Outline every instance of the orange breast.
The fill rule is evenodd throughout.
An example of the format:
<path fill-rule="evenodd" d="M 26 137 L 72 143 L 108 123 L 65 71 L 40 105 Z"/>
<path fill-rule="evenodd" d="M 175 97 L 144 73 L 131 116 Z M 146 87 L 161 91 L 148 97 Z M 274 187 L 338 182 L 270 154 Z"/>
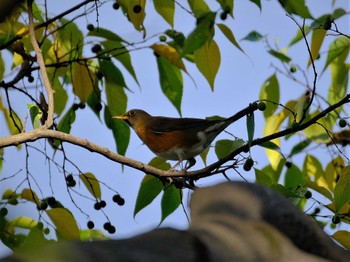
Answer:
<path fill-rule="evenodd" d="M 189 148 L 197 144 L 199 141 L 197 134 L 192 134 L 188 132 L 183 132 L 183 130 L 177 130 L 164 132 L 159 134 L 152 132 L 145 132 L 145 128 L 140 127 L 135 129 L 136 132 L 142 141 L 156 154 L 162 155 L 166 152 L 174 151 L 177 149 L 182 148 L 184 149 Z"/>

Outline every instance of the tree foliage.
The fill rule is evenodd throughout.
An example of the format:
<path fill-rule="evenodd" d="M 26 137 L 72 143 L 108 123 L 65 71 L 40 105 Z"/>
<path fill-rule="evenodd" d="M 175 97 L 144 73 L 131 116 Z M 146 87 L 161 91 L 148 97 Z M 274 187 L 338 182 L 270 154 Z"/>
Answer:
<path fill-rule="evenodd" d="M 279 0 L 281 9 L 295 26 L 295 33 L 285 48 L 271 45 L 267 36 L 254 30 L 247 30 L 245 37 L 237 41 L 234 31 L 225 21 L 235 18 L 234 0 L 211 3 L 201 0 L 190 0 L 182 4 L 173 0 L 135 1 L 118 0 L 113 3 L 87 0 L 50 19 L 44 6 L 28 0 L 12 10 L 0 24 L 0 86 L 1 92 L 0 107 L 4 121 L 0 128 L 7 128 L 10 136 L 0 138 L 0 168 L 6 163 L 7 147 L 14 146 L 26 152 L 24 159 L 18 159 L 18 164 L 24 165 L 25 169 L 15 175 L 25 174 L 22 184 L 2 190 L 0 240 L 11 248 L 27 244 L 29 240 L 46 241 L 47 225 L 52 224 L 58 239 L 95 239 L 104 238 L 99 231 L 79 229 L 75 218 L 76 214 L 53 196 L 43 196 L 34 173 L 30 169 L 31 152 L 35 151 L 45 156 L 45 161 L 57 167 L 57 173 L 62 176 L 73 203 L 72 193 L 77 183 L 86 186 L 86 196 L 95 203 L 95 209 L 104 208 L 103 189 L 115 190 L 99 182 L 99 175 L 86 171 L 67 157 L 65 144 L 70 143 L 100 154 L 109 159 L 147 173 L 141 183 L 134 211 L 134 217 L 161 193 L 161 222 L 181 205 L 184 190 L 192 187 L 194 182 L 206 177 L 220 175 L 240 169 L 249 170 L 256 165 L 251 155 L 257 146 L 265 147 L 269 165 L 254 168 L 256 182 L 275 189 L 285 195 L 324 227 L 330 226 L 334 229 L 333 238 L 349 249 L 350 233 L 336 224 L 350 224 L 350 172 L 348 150 L 350 132 L 346 107 L 350 100 L 348 91 L 350 36 L 336 23 L 349 15 L 349 10 L 338 8 L 315 18 L 304 0 Z M 232 46 L 232 51 L 250 55 L 245 49 L 244 44 L 264 45 L 271 59 L 274 72 L 261 84 L 259 101 L 247 101 L 248 106 L 237 113 L 237 120 L 246 116 L 247 139 L 218 140 L 214 146 L 218 161 L 199 170 L 168 172 L 170 164 L 156 157 L 148 165 L 123 157 L 129 145 L 130 129 L 124 124 L 110 117 L 126 113 L 131 82 L 141 86 L 133 61 L 141 48 L 154 53 L 157 67 L 151 69 L 158 72 L 161 91 L 182 116 L 182 99 L 185 88 L 183 78 L 191 75 L 191 70 L 198 70 L 206 80 L 212 91 L 216 92 L 215 80 L 221 65 L 221 44 L 217 34 L 222 34 Z M 77 114 L 85 107 L 92 111 L 104 126 L 112 131 L 117 153 L 70 134 L 76 123 Z M 119 16 L 125 16 L 125 23 L 131 23 L 135 30 L 143 35 L 143 40 L 137 43 L 120 32 L 108 29 L 108 25 L 88 25 L 88 33 L 83 32 L 79 18 L 88 13 L 99 13 L 103 6 L 112 4 Z M 25 205 L 29 202 L 33 202 L 40 215 L 38 220 L 23 216 L 8 218 L 7 205 Z M 147 35 L 147 12 L 163 18 L 170 28 L 153 36 Z M 280 97 L 287 92 L 280 81 L 283 77 L 302 87 L 302 91 L 285 101 Z M 186 31 L 178 30 L 174 21 L 179 8 L 195 23 Z M 262 139 L 256 136 L 256 110 L 263 111 L 264 130 Z M 306 64 L 298 64 L 292 49 L 298 45 L 305 45 Z M 261 12 L 268 12 L 260 0 L 251 0 L 251 8 L 256 8 Z M 319 78 L 327 74 L 330 78 L 329 86 L 320 83 Z M 114 201 L 122 205 L 124 199 L 116 192 Z M 327 153 L 326 162 L 318 154 L 320 147 Z M 27 104 L 14 103 L 18 96 L 23 96 Z M 12 175 L 1 174 L 0 182 L 11 179 Z M 75 11 L 82 12 L 71 20 L 66 17 Z M 28 113 L 27 117 L 18 114 L 24 107 Z M 27 234 L 18 233 L 18 228 L 29 229 Z M 314 64 L 324 62 L 321 71 Z M 108 232 L 113 233 L 111 225 L 104 227 Z M 328 90 L 326 97 L 321 91 L 321 87 Z M 42 144 L 31 144 L 40 138 Z M 206 162 L 206 152 L 200 156 Z"/>

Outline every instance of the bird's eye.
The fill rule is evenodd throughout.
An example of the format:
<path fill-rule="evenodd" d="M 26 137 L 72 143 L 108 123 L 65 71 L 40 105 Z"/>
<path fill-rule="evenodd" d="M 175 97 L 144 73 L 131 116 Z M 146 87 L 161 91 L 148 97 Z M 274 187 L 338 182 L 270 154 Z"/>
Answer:
<path fill-rule="evenodd" d="M 132 117 L 135 115 L 135 111 L 131 110 L 129 113 L 129 116 Z"/>

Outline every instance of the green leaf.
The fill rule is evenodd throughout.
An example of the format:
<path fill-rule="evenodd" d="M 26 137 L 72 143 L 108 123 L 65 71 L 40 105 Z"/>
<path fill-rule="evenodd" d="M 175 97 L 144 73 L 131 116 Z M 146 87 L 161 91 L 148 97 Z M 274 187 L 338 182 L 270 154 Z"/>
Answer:
<path fill-rule="evenodd" d="M 244 145 L 245 144 L 244 140 L 240 139 L 232 140 L 225 139 L 221 140 L 218 140 L 215 145 L 215 152 L 219 160 L 225 157 L 238 148 Z"/>
<path fill-rule="evenodd" d="M 267 52 L 269 53 L 273 56 L 280 60 L 282 62 L 289 63 L 291 60 L 291 58 L 280 52 L 278 52 L 274 50 L 271 49 Z"/>
<path fill-rule="evenodd" d="M 182 190 L 177 188 L 173 185 L 170 185 L 164 189 L 164 193 L 161 202 L 161 210 L 162 212 L 161 223 L 172 213 L 178 208 L 181 203 L 182 199 Z"/>
<path fill-rule="evenodd" d="M 143 179 L 141 183 L 136 202 L 134 210 L 134 217 L 144 208 L 150 204 L 160 193 L 164 188 L 163 184 L 159 179 L 155 177 L 150 175 L 146 175 Z M 154 157 L 149 163 L 149 165 L 150 165 L 163 170 L 168 170 L 171 168 L 170 164 L 165 161 L 164 159 L 158 157 Z"/>
<path fill-rule="evenodd" d="M 320 49 L 327 32 L 328 31 L 321 28 L 319 29 L 314 29 L 312 35 L 310 51 L 311 51 L 311 57 L 312 57 L 314 61 L 318 58 Z M 308 64 L 308 68 L 311 64 L 311 59 L 309 59 Z"/>
<path fill-rule="evenodd" d="M 305 0 L 279 0 L 280 3 L 285 10 L 290 14 L 294 14 L 298 15 L 303 18 L 312 18 L 312 17 L 306 5 L 305 4 Z"/>
<path fill-rule="evenodd" d="M 303 39 L 304 39 L 303 35 L 301 31 L 301 30 L 298 29 L 296 36 L 292 39 L 288 46 L 289 47 L 290 47 L 298 42 Z M 311 31 L 309 26 L 304 25 L 306 26 L 303 27 L 304 33 L 306 35 Z"/>
<path fill-rule="evenodd" d="M 175 1 L 171 0 L 155 0 L 153 1 L 155 8 L 155 10 L 169 23 L 171 27 L 174 27 L 174 21 L 175 5 Z"/>
<path fill-rule="evenodd" d="M 175 107 L 178 111 L 181 116 L 181 104 L 183 92 L 183 80 L 181 72 L 179 68 L 172 64 L 166 59 L 160 56 L 157 59 L 158 69 L 159 71 L 160 83 L 162 90 L 165 95 Z"/>
<path fill-rule="evenodd" d="M 261 13 L 262 9 L 261 4 L 261 0 L 250 0 L 251 2 L 257 5 Z"/>
<path fill-rule="evenodd" d="M 60 81 L 57 77 L 52 76 L 50 78 L 52 82 L 52 86 L 54 93 L 54 110 L 57 115 L 61 115 L 64 110 L 68 100 L 68 95 L 66 91 L 62 86 L 61 82 Z"/>
<path fill-rule="evenodd" d="M 100 43 L 103 45 L 106 52 L 111 55 L 121 63 L 134 79 L 139 86 L 139 83 L 137 78 L 136 73 L 132 64 L 130 53 L 125 46 L 120 43 L 120 42 L 112 40 L 107 40 Z"/>
<path fill-rule="evenodd" d="M 332 77 L 331 85 L 328 91 L 328 103 L 333 104 L 337 102 L 342 99 L 346 95 L 348 86 L 349 70 L 349 66 L 344 63 L 338 63 L 338 59 L 337 59 L 330 65 L 331 73 L 331 79 Z"/>
<path fill-rule="evenodd" d="M 74 110 L 71 108 L 70 108 L 59 122 L 57 127 L 59 131 L 64 132 L 69 134 L 71 129 L 72 125 L 74 122 L 76 118 L 76 114 Z"/>
<path fill-rule="evenodd" d="M 311 180 L 312 178 L 316 181 L 321 178 L 324 177 L 325 172 L 324 171 L 321 164 L 317 158 L 311 155 L 307 155 L 305 158 L 303 166 L 303 173 L 306 174 Z"/>
<path fill-rule="evenodd" d="M 145 29 L 143 24 L 145 16 L 145 10 L 146 0 L 118 0 L 118 5 L 119 3 L 123 10 L 123 12 L 128 15 L 127 16 L 128 20 L 133 24 L 136 30 L 140 31 L 144 31 L 144 36 L 145 34 Z M 135 5 L 139 5 L 141 7 L 140 12 L 134 12 L 133 9 Z"/>
<path fill-rule="evenodd" d="M 67 240 L 78 240 L 80 239 L 79 230 L 78 226 L 71 212 L 64 208 L 54 208 L 46 211 L 47 214 L 55 226 L 57 231 L 58 236 L 63 238 Z"/>
<path fill-rule="evenodd" d="M 23 126 L 21 120 L 18 116 L 15 111 L 5 108 L 2 103 L 2 101 L 0 98 L 0 111 L 2 111 L 5 117 L 7 124 L 8 127 L 11 134 L 12 135 L 18 134 L 22 132 Z M 1 95 L 0 97 L 1 99 Z"/>
<path fill-rule="evenodd" d="M 341 8 L 338 8 L 334 10 L 333 15 L 334 20 L 337 19 L 338 19 L 343 16 L 347 14 L 348 12 L 345 10 Z"/>
<path fill-rule="evenodd" d="M 113 134 L 116 144 L 117 152 L 122 155 L 124 155 L 128 146 L 130 137 L 130 130 L 126 124 L 121 121 L 116 120 L 111 118 L 117 115 L 121 115 L 126 112 L 127 102 L 127 97 L 124 90 L 123 86 L 125 86 L 124 79 L 120 71 L 112 62 L 103 60 L 104 61 L 100 61 L 100 71 L 103 72 L 105 80 L 105 91 L 107 100 L 107 104 L 104 108 L 104 119 L 108 128 L 112 130 Z"/>
<path fill-rule="evenodd" d="M 306 139 L 293 146 L 293 147 L 291 151 L 290 156 L 292 156 L 300 153 L 304 151 L 304 149 L 310 145 L 312 141 L 308 139 Z"/>
<path fill-rule="evenodd" d="M 250 31 L 252 32 L 248 33 L 249 34 L 245 36 L 242 40 L 245 40 L 255 42 L 260 41 L 263 37 L 259 32 L 255 31 Z"/>
<path fill-rule="evenodd" d="M 138 193 L 134 210 L 134 217 L 144 208 L 148 206 L 160 193 L 163 189 L 163 185 L 161 181 L 157 178 L 153 176 L 149 175 L 146 175 L 143 179 Z"/>
<path fill-rule="evenodd" d="M 182 56 L 185 56 L 187 54 L 191 54 L 196 50 L 202 47 L 205 43 L 211 41 L 214 35 L 214 24 L 216 13 L 212 12 L 210 12 L 203 14 L 204 15 L 197 19 L 197 25 L 196 27 L 185 40 L 182 52 Z"/>
<path fill-rule="evenodd" d="M 78 175 L 85 186 L 91 194 L 91 195 L 97 199 L 101 199 L 101 190 L 99 182 L 95 176 L 90 172 L 82 174 Z"/>
<path fill-rule="evenodd" d="M 265 142 L 259 145 L 259 146 L 269 149 L 279 152 L 281 152 L 280 147 L 278 145 L 271 141 L 266 141 L 268 142 Z"/>
<path fill-rule="evenodd" d="M 347 57 L 349 53 L 350 47 L 350 41 L 348 38 L 344 37 L 340 37 L 338 38 L 330 44 L 328 51 L 327 59 L 324 67 L 322 71 L 322 73 L 326 70 L 329 65 L 336 59 L 340 57 Z"/>
<path fill-rule="evenodd" d="M 110 40 L 116 42 L 123 42 L 127 44 L 130 44 L 118 35 L 111 31 L 110 30 L 99 27 L 91 31 L 89 31 L 88 36 L 94 36 L 104 38 L 108 40 Z"/>
<path fill-rule="evenodd" d="M 217 25 L 221 31 L 230 42 L 241 51 L 244 53 L 245 53 L 236 40 L 231 29 L 224 24 L 219 23 Z"/>
<path fill-rule="evenodd" d="M 217 1 L 220 5 L 223 10 L 227 12 L 228 10 L 230 14 L 233 18 L 234 3 L 234 0 L 217 0 Z"/>
<path fill-rule="evenodd" d="M 191 9 L 191 10 L 196 18 L 198 18 L 207 13 L 211 11 L 210 9 L 204 0 L 188 0 L 188 3 Z"/>
<path fill-rule="evenodd" d="M 211 41 L 204 44 L 201 48 L 197 49 L 194 53 L 195 62 L 198 69 L 207 80 L 210 85 L 212 90 L 214 90 L 214 84 L 216 76 L 220 66 L 221 60 L 220 51 L 218 46 L 214 40 L 211 40 Z"/>
<path fill-rule="evenodd" d="M 350 201 L 350 164 L 342 169 L 342 171 L 340 175 L 340 178 L 336 184 L 334 190 L 334 202 L 336 210 L 337 213 L 343 206 L 344 205 Z"/>
<path fill-rule="evenodd" d="M 285 186 L 289 188 L 297 186 L 304 186 L 306 182 L 306 175 L 295 165 L 293 163 L 291 167 L 287 169 L 285 176 L 285 183 L 284 181 Z"/>
<path fill-rule="evenodd" d="M 349 250 L 350 250 L 350 232 L 345 230 L 340 230 L 336 232 L 331 236 L 331 237 L 339 243 L 344 247 Z"/>
<path fill-rule="evenodd" d="M 280 99 L 280 91 L 278 79 L 277 80 L 276 74 L 274 74 L 268 78 L 263 84 L 260 91 L 260 95 L 259 100 L 265 100 L 273 102 L 271 103 L 267 103 L 267 107 L 266 108 L 263 112 L 265 118 L 267 118 L 271 116 L 276 110 L 278 106 Z"/>
<path fill-rule="evenodd" d="M 41 110 L 37 105 L 31 104 L 27 104 L 27 106 L 29 110 L 29 112 L 34 129 L 35 128 L 39 128 L 41 125 L 41 119 L 43 115 L 42 111 Z"/>
<path fill-rule="evenodd" d="M 57 30 L 57 35 L 60 45 L 63 49 L 63 58 L 67 60 L 74 59 L 78 58 L 76 57 L 81 57 L 83 49 L 84 43 L 84 37 L 82 33 L 74 22 L 70 20 L 64 19 L 66 18 L 62 18 L 60 19 L 61 25 L 60 30 Z"/>
<path fill-rule="evenodd" d="M 2 58 L 2 52 L 0 52 L 0 79 L 3 79 L 4 78 L 5 66 L 4 62 Z"/>
<path fill-rule="evenodd" d="M 256 182 L 262 185 L 269 187 L 271 187 L 272 183 L 273 185 L 274 183 L 271 177 L 266 174 L 266 173 L 261 170 L 254 168 L 254 169 L 255 174 Z"/>
<path fill-rule="evenodd" d="M 254 138 L 255 124 L 255 122 L 254 113 L 251 113 L 247 115 L 246 122 L 248 137 L 248 141 L 249 147 Z"/>

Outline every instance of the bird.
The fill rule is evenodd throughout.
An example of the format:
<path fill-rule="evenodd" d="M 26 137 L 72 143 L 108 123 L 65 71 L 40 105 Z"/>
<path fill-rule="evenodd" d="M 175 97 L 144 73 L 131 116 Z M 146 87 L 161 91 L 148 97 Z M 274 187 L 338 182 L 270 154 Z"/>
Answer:
<path fill-rule="evenodd" d="M 159 116 L 153 116 L 143 110 L 137 109 L 131 109 L 124 114 L 117 116 L 113 116 L 114 119 L 122 120 L 135 131 L 138 136 L 149 149 L 156 155 L 166 160 L 175 160 L 179 161 L 170 170 L 175 170 L 184 160 L 188 161 L 184 169 L 187 170 L 197 162 L 194 157 L 199 155 L 207 149 L 215 138 L 228 126 L 238 119 L 235 115 L 228 118 L 218 120 L 193 118 L 178 118 Z"/>

